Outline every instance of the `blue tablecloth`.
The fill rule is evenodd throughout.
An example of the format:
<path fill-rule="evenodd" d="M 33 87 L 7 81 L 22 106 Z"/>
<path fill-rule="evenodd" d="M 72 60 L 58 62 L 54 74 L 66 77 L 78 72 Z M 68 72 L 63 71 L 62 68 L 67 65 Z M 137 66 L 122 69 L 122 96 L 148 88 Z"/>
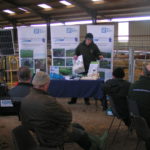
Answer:
<path fill-rule="evenodd" d="M 104 83 L 104 81 L 100 80 L 51 80 L 51 81 L 48 92 L 51 96 L 58 97 L 66 97 L 64 98 L 70 97 L 87 98 L 87 97 L 102 98 L 103 96 L 103 94 L 102 87 Z"/>

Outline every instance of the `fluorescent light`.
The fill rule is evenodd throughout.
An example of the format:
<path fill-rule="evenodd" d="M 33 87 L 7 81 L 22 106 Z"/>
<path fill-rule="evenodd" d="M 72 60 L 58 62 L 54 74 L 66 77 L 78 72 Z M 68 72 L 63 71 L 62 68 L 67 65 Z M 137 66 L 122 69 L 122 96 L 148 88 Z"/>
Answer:
<path fill-rule="evenodd" d="M 68 6 L 73 5 L 71 3 L 64 0 L 59 1 L 60 3 L 65 5 Z"/>
<path fill-rule="evenodd" d="M 103 2 L 105 0 L 91 0 L 94 2 Z"/>
<path fill-rule="evenodd" d="M 38 6 L 45 9 L 49 9 L 52 8 L 52 7 L 46 4 L 38 4 Z"/>
<path fill-rule="evenodd" d="M 25 12 L 27 12 L 29 11 L 23 8 L 17 8 Z"/>
<path fill-rule="evenodd" d="M 15 12 L 8 9 L 4 9 L 6 10 L 3 10 L 3 12 L 11 14 L 14 14 Z"/>
<path fill-rule="evenodd" d="M 4 27 L 4 29 L 13 29 L 13 27 L 9 26 L 11 27 Z"/>
<path fill-rule="evenodd" d="M 77 21 L 69 22 L 65 22 L 65 25 L 72 25 L 85 24 L 92 24 L 92 20 L 86 20 L 84 21 Z"/>

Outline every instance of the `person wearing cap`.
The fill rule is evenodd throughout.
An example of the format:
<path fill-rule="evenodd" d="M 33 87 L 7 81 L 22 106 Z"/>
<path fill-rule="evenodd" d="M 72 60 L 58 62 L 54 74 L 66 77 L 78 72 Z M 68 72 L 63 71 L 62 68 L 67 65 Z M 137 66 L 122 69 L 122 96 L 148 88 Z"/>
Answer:
<path fill-rule="evenodd" d="M 83 59 L 85 71 L 85 72 L 82 74 L 87 75 L 89 68 L 91 62 L 94 61 L 103 59 L 103 57 L 101 53 L 101 52 L 98 47 L 93 41 L 93 34 L 91 33 L 87 33 L 85 37 L 85 40 L 78 45 L 75 51 L 75 55 L 74 57 L 75 61 L 78 57 L 78 56 L 82 55 L 83 57 Z M 72 98 L 71 101 L 68 102 L 68 104 L 75 104 L 77 100 L 77 98 Z M 89 98 L 85 98 L 84 101 L 85 99 L 85 104 L 89 105 L 90 104 L 89 102 Z"/>
<path fill-rule="evenodd" d="M 94 137 L 88 134 L 81 125 L 72 123 L 72 114 L 70 110 L 71 109 L 66 108 L 57 102 L 55 98 L 48 95 L 47 92 L 50 83 L 50 79 L 47 73 L 43 72 L 38 72 L 34 77 L 32 83 L 33 84 L 33 88 L 28 96 L 23 99 L 21 105 L 21 119 L 23 126 L 24 126 L 28 129 L 34 131 L 35 134 L 41 145 L 45 146 L 46 147 L 58 147 L 62 145 L 66 142 L 75 142 L 81 146 L 84 150 L 99 150 L 103 146 L 102 141 L 106 139 L 107 135 L 106 133 L 101 137 L 98 136 Z"/>

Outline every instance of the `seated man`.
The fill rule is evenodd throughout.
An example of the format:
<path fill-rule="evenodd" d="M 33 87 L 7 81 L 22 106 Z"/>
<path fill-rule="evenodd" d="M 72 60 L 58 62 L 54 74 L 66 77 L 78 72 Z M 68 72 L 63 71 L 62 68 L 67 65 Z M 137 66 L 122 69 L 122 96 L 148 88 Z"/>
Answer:
<path fill-rule="evenodd" d="M 21 106 L 21 116 L 22 124 L 28 128 L 34 131 L 41 144 L 44 146 L 51 147 L 56 147 L 61 145 L 65 142 L 75 142 L 79 144 L 83 149 L 87 150 L 100 150 L 99 145 L 101 144 L 101 140 L 97 137 L 97 139 L 98 143 L 94 142 L 91 137 L 84 130 L 80 125 L 73 125 L 71 124 L 72 120 L 72 115 L 71 111 L 67 108 L 66 108 L 57 102 L 55 98 L 48 95 L 47 92 L 49 86 L 50 80 L 49 76 L 46 73 L 42 72 L 38 72 L 34 77 L 32 82 L 34 87 L 31 91 L 29 95 L 23 99 Z M 95 149 L 94 148 L 95 145 Z"/>
<path fill-rule="evenodd" d="M 113 79 L 111 79 L 107 81 L 106 82 L 104 86 L 104 93 L 111 97 L 115 105 L 117 113 L 118 113 L 120 117 L 128 127 L 130 124 L 130 120 L 128 106 L 127 100 L 128 92 L 130 85 L 131 84 L 127 81 L 126 81 L 123 79 L 125 76 L 124 70 L 121 68 L 116 68 L 113 72 Z"/>
<path fill-rule="evenodd" d="M 18 85 L 13 88 L 9 90 L 9 95 L 12 99 L 14 102 L 15 108 L 18 110 L 16 110 L 19 114 L 20 108 L 20 101 L 30 93 L 30 89 L 32 88 L 31 79 L 31 72 L 29 68 L 27 67 L 23 67 L 19 68 L 18 74 L 18 78 L 19 82 Z"/>
<path fill-rule="evenodd" d="M 143 70 L 142 75 L 139 80 L 135 82 L 135 83 L 131 85 L 129 92 L 129 100 L 137 101 L 135 102 L 137 103 L 140 115 L 144 117 L 145 118 L 147 122 L 149 127 L 150 127 L 150 63 L 147 63 L 143 65 Z M 146 144 L 147 150 L 149 150 L 150 148 L 150 141 L 146 142 Z"/>

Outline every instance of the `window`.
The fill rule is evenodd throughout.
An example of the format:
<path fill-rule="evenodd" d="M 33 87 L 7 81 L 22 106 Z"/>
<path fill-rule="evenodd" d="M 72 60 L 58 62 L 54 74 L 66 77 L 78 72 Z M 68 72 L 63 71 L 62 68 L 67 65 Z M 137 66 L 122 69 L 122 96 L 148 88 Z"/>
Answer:
<path fill-rule="evenodd" d="M 118 41 L 121 42 L 128 42 L 129 40 L 129 22 L 121 22 L 123 23 L 118 23 Z"/>

